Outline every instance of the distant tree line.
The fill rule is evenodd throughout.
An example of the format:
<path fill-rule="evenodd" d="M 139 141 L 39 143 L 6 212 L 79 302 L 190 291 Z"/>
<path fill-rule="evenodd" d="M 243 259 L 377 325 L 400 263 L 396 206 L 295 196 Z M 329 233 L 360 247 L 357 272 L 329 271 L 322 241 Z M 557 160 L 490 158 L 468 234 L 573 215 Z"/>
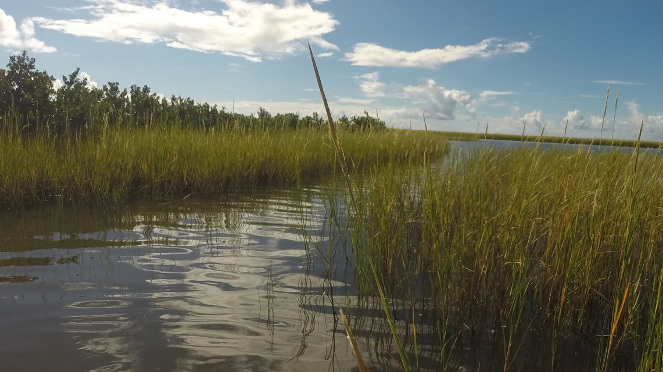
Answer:
<path fill-rule="evenodd" d="M 170 126 L 198 128 L 208 130 L 212 128 L 240 128 L 248 130 L 263 130 L 326 127 L 326 120 L 316 113 L 302 117 L 295 113 L 281 113 L 273 115 L 261 107 L 256 114 L 246 115 L 226 111 L 225 107 L 212 106 L 207 103 L 196 103 L 193 99 L 174 96 L 168 99 L 153 92 L 149 87 L 133 85 L 128 89 L 121 89 L 118 82 L 110 82 L 99 88 L 91 87 L 86 77 L 82 76 L 79 67 L 68 76 L 62 76 L 62 86 L 55 87 L 55 78 L 44 71 L 37 70 L 34 60 L 24 50 L 22 54 L 10 56 L 6 69 L 0 69 L 0 130 L 17 130 L 26 135 L 40 133 L 55 137 L 71 134 L 78 136 L 94 135 L 105 127 L 148 128 Z M 349 130 L 381 130 L 386 128 L 385 123 L 365 112 L 365 116 L 336 118 L 337 125 Z"/>

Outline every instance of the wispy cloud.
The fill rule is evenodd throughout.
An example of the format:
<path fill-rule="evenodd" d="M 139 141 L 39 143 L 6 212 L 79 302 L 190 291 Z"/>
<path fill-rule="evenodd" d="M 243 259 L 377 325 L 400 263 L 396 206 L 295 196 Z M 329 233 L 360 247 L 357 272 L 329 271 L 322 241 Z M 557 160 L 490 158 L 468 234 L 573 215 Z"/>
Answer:
<path fill-rule="evenodd" d="M 433 69 L 450 62 L 476 57 L 485 58 L 500 54 L 513 53 L 523 53 L 528 51 L 531 47 L 530 43 L 521 41 L 507 42 L 498 38 L 490 38 L 473 45 L 449 45 L 439 49 L 425 49 L 413 52 L 397 50 L 370 43 L 360 43 L 355 45 L 353 52 L 345 54 L 346 60 L 355 65 L 368 66 L 420 67 Z"/>
<path fill-rule="evenodd" d="M 127 0 L 86 0 L 91 4 L 80 9 L 90 14 L 90 18 L 62 20 L 43 18 L 33 18 L 42 27 L 73 35 L 123 43 L 144 43 L 149 44 L 162 43 L 172 47 L 204 52 L 216 52 L 241 57 L 257 63 L 264 58 L 276 58 L 305 50 L 305 40 L 325 49 L 338 50 L 336 46 L 324 40 L 323 36 L 333 31 L 338 23 L 331 14 L 313 9 L 309 3 L 301 3 L 291 0 L 276 4 L 239 0 L 221 0 L 226 9 L 190 11 L 172 7 L 166 2 L 151 0 L 138 2 Z"/>
<path fill-rule="evenodd" d="M 614 80 L 596 80 L 595 83 L 605 84 L 620 85 L 631 85 L 642 86 L 646 85 L 645 83 L 628 81 Z"/>
<path fill-rule="evenodd" d="M 336 100 L 336 102 L 343 103 L 349 103 L 359 105 L 370 105 L 375 102 L 374 101 L 373 99 L 361 99 L 345 97 L 341 97 Z"/>
<path fill-rule="evenodd" d="M 56 51 L 56 48 L 47 45 L 42 41 L 36 38 L 35 33 L 33 20 L 28 18 L 23 21 L 18 28 L 13 17 L 5 13 L 3 9 L 0 9 L 0 46 L 14 51 L 18 51 L 23 49 L 33 52 L 51 53 Z"/>
<path fill-rule="evenodd" d="M 480 93 L 479 98 L 482 101 L 486 101 L 494 98 L 499 96 L 512 95 L 517 94 L 516 92 L 510 91 L 497 91 L 487 90 Z"/>

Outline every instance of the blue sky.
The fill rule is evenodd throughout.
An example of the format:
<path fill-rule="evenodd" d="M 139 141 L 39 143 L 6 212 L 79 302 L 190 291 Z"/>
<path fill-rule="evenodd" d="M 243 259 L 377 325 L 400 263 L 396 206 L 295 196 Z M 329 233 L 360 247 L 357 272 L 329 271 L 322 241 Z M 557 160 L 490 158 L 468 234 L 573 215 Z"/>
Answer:
<path fill-rule="evenodd" d="M 37 68 L 59 78 L 80 67 L 98 87 L 112 80 L 127 88 L 133 84 L 149 86 L 153 92 L 167 96 L 180 95 L 248 114 L 263 107 L 272 112 L 324 113 L 305 45 L 312 44 L 334 115 L 361 115 L 365 110 L 395 127 L 421 129 L 424 115 L 429 129 L 482 132 L 517 133 L 559 135 L 564 134 L 587 137 L 634 138 L 642 122 L 644 138 L 663 141 L 663 1 L 544 1 L 534 0 L 466 1 L 289 0 L 268 2 L 243 0 L 13 0 L 0 3 L 0 47 L 7 57 L 24 49 L 37 60 Z M 603 114 L 608 86 L 610 91 L 605 120 Z"/>

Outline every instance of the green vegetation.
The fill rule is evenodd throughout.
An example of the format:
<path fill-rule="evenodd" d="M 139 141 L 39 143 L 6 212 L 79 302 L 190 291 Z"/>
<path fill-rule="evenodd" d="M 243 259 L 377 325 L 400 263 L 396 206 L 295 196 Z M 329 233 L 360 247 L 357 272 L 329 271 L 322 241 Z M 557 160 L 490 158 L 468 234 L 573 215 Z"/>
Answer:
<path fill-rule="evenodd" d="M 337 166 L 332 144 L 326 134 L 326 122 L 316 114 L 300 117 L 296 114 L 271 114 L 260 107 L 256 116 L 237 114 L 179 97 L 161 98 L 145 87 L 132 86 L 129 91 L 120 89 L 118 83 L 109 83 L 101 89 L 90 87 L 78 68 L 69 76 L 63 76 L 63 85 L 55 90 L 52 76 L 35 68 L 35 60 L 24 54 L 12 56 L 6 70 L 0 70 L 0 206 L 10 207 L 54 200 L 85 204 L 95 204 L 141 197 L 159 199 L 192 195 L 208 196 L 239 188 L 273 185 L 295 185 L 332 174 Z M 387 130 L 384 122 L 367 114 L 359 117 L 341 117 L 340 139 L 352 159 L 351 170 L 360 172 L 389 163 L 421 161 L 425 149 L 433 147 L 427 156 L 442 156 L 446 144 L 442 136 L 427 137 L 423 133 Z"/>
<path fill-rule="evenodd" d="M 484 370 L 627 370 L 650 371 L 663 369 L 663 255 L 660 248 L 663 244 L 663 202 L 659 196 L 663 186 L 663 160 L 659 156 L 639 153 L 570 151 L 519 148 L 508 150 L 481 149 L 474 153 L 454 156 L 441 168 L 405 173 L 401 169 L 372 179 L 359 194 L 351 226 L 359 289 L 368 305 L 385 308 L 387 317 L 381 330 L 389 333 L 389 322 L 400 324 L 395 340 L 407 342 L 409 353 L 401 359 L 406 369 L 417 369 L 420 354 L 432 355 L 445 368 L 465 367 Z"/>
<path fill-rule="evenodd" d="M 246 115 L 226 111 L 226 108 L 197 103 L 193 99 L 173 96 L 169 99 L 152 92 L 149 87 L 133 85 L 128 89 L 121 89 L 118 82 L 109 82 L 101 88 L 92 87 L 77 67 L 69 76 L 62 76 L 62 85 L 56 89 L 54 85 L 55 79 L 46 72 L 37 70 L 35 60 L 24 52 L 20 55 L 11 56 L 6 70 L 0 68 L 0 131 L 17 131 L 23 136 L 40 135 L 49 139 L 93 137 L 108 129 L 123 128 L 139 128 L 146 129 L 178 127 L 182 129 L 189 128 L 204 130 L 239 129 L 246 131 L 284 130 L 308 128 L 326 128 L 326 122 L 316 114 L 304 116 L 292 113 L 272 115 L 263 108 L 259 108 L 256 114 Z M 384 122 L 367 114 L 350 118 L 343 116 L 338 119 L 340 128 L 353 131 L 382 130 L 386 128 Z"/>
<path fill-rule="evenodd" d="M 18 135 L 0 135 L 0 205 L 15 206 L 44 201 L 61 200 L 87 204 L 95 204 L 138 197 L 161 199 L 192 194 L 208 196 L 239 188 L 269 185 L 293 185 L 331 174 L 336 166 L 333 149 L 324 131 L 314 130 L 242 132 L 238 130 L 208 131 L 173 128 L 167 129 L 122 129 L 108 130 L 93 138 L 55 142 L 46 137 L 36 136 L 25 139 Z M 346 151 L 353 159 L 353 170 L 363 171 L 385 163 L 410 161 L 423 155 L 412 149 L 434 146 L 437 157 L 443 153 L 444 143 L 442 139 L 427 138 L 421 133 L 399 131 L 345 132 L 340 136 Z"/>

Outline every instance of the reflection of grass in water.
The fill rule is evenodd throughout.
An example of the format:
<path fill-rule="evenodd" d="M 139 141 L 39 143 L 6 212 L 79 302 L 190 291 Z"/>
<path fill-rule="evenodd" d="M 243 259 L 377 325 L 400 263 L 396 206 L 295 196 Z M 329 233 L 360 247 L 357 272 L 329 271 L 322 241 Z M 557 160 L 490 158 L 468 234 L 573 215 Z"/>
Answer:
<path fill-rule="evenodd" d="M 373 271 L 383 288 L 399 326 L 402 341 L 414 338 L 412 324 L 416 324 L 420 348 L 423 327 L 429 327 L 429 340 L 438 346 L 438 360 L 441 366 L 492 366 L 502 370 L 526 369 L 537 363 L 551 369 L 660 370 L 663 364 L 663 320 L 661 304 L 663 281 L 662 218 L 663 161 L 660 157 L 616 152 L 596 153 L 530 149 L 496 150 L 486 149 L 462 159 L 454 159 L 444 171 L 418 173 L 398 171 L 369 183 L 357 204 L 366 207 L 362 219 L 354 221 L 353 229 L 360 290 L 369 297 L 379 291 Z M 408 345 L 416 357 L 412 341 Z"/>
<path fill-rule="evenodd" d="M 52 265 L 53 263 L 61 265 L 68 264 L 78 264 L 78 255 L 73 256 L 65 256 L 56 258 L 54 257 L 13 257 L 5 259 L 0 259 L 0 267 L 25 266 L 45 266 Z"/>
<path fill-rule="evenodd" d="M 39 279 L 37 277 L 18 275 L 13 275 L 11 276 L 0 276 L 0 283 L 20 283 L 31 282 Z"/>
<path fill-rule="evenodd" d="M 77 255 L 74 256 L 62 257 L 57 258 L 55 261 L 58 264 L 78 264 L 79 262 L 78 258 L 80 257 Z"/>
<path fill-rule="evenodd" d="M 0 267 L 23 266 L 44 266 L 51 265 L 54 259 L 50 257 L 11 257 L 13 258 L 0 259 Z"/>

